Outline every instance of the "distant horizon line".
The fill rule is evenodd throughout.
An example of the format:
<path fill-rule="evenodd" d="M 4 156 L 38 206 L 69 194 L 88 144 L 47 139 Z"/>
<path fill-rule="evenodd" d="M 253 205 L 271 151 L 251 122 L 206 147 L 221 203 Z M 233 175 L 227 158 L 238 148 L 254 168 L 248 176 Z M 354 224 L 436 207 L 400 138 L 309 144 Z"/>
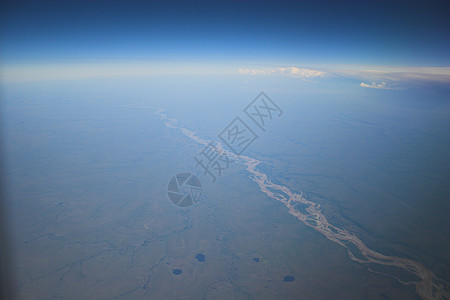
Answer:
<path fill-rule="evenodd" d="M 206 62 L 179 60 L 133 60 L 81 60 L 77 62 L 72 61 L 45 63 L 18 63 L 4 65 L 0 71 L 0 75 L 3 83 L 17 83 L 73 80 L 118 78 L 142 76 L 167 75 L 220 75 L 255 76 L 281 76 L 307 80 L 338 77 L 362 80 L 361 87 L 367 87 L 385 89 L 396 89 L 397 83 L 412 81 L 423 81 L 447 84 L 450 83 L 450 67 L 414 66 L 396 66 L 352 64 L 310 64 L 266 63 L 214 62 L 210 61 Z"/>

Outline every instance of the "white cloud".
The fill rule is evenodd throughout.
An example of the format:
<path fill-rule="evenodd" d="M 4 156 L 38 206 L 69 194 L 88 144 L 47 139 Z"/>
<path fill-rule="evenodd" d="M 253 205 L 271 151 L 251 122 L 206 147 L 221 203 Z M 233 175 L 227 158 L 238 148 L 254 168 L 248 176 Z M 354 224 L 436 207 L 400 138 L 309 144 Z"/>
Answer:
<path fill-rule="evenodd" d="M 305 81 L 313 81 L 319 78 L 330 77 L 341 77 L 355 79 L 361 82 L 360 87 L 383 89 L 393 89 L 413 87 L 417 85 L 442 84 L 449 87 L 450 81 L 450 67 L 398 67 L 354 65 L 321 65 L 319 69 L 301 68 L 293 66 L 277 67 L 264 66 L 258 67 L 240 68 L 236 65 L 230 64 L 211 64 L 195 62 L 166 62 L 144 61 L 105 61 L 102 62 L 58 63 L 40 64 L 26 64 L 22 65 L 14 64 L 3 65 L 0 69 L 0 78 L 2 83 L 61 80 L 122 77 L 175 74 L 198 74 L 202 75 L 215 74 L 228 74 L 235 75 L 237 69 L 239 74 L 255 76 L 282 76 L 299 79 Z"/>
<path fill-rule="evenodd" d="M 393 86 L 394 85 L 384 81 L 377 83 L 373 81 L 371 84 L 367 84 L 363 82 L 359 85 L 362 87 L 370 88 L 381 89 L 397 89 Z"/>
<path fill-rule="evenodd" d="M 403 84 L 403 83 L 407 84 L 413 82 L 434 82 L 447 84 L 450 83 L 450 67 L 400 67 L 366 66 L 356 66 L 349 65 L 345 66 L 339 66 L 327 68 L 326 69 L 329 73 L 348 78 L 359 79 L 366 81 L 372 82 L 372 84 L 362 83 L 361 87 L 384 88 L 395 88 L 388 85 L 394 83 Z M 387 86 L 382 86 L 384 81 Z"/>
<path fill-rule="evenodd" d="M 237 73 L 244 75 L 279 75 L 303 79 L 309 78 L 326 77 L 328 76 L 328 73 L 321 71 L 311 69 L 301 68 L 291 66 L 291 67 L 266 68 L 260 69 L 250 68 L 244 69 L 240 68 Z"/>

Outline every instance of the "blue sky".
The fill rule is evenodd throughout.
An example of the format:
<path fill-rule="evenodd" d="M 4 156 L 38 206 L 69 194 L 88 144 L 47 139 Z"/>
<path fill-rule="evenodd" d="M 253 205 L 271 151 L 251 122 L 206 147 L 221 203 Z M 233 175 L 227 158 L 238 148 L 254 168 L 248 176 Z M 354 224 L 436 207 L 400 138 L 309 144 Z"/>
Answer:
<path fill-rule="evenodd" d="M 168 59 L 257 60 L 268 61 L 289 60 L 293 62 L 334 63 L 353 63 L 412 66 L 448 66 L 450 62 L 450 24 L 445 3 L 424 1 L 420 3 L 384 1 L 315 1 L 311 3 L 273 2 L 209 1 L 192 3 L 188 1 L 172 2 L 112 1 L 32 1 L 6 5 L 2 18 L 2 56 L 3 60 L 20 61 L 67 59 Z"/>
<path fill-rule="evenodd" d="M 279 1 L 268 2 L 264 1 L 164 1 L 151 2 L 135 1 L 14 1 L 2 3 L 0 61 L 4 66 L 45 65 L 75 63 L 91 64 L 132 63 L 138 64 L 142 61 L 155 65 L 164 63 L 217 64 L 232 64 L 237 66 L 266 65 L 308 67 L 340 66 L 441 67 L 450 67 L 450 21 L 446 1 L 399 2 L 389 1 L 313 1 L 309 2 Z"/>

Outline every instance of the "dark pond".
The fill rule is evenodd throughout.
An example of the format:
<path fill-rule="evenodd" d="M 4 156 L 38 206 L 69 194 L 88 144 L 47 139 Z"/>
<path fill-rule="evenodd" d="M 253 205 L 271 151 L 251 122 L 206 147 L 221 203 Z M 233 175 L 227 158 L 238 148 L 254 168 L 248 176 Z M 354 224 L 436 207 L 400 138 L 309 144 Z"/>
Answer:
<path fill-rule="evenodd" d="M 181 269 L 174 269 L 173 272 L 173 274 L 178 275 L 179 275 L 183 272 L 182 271 Z"/>
<path fill-rule="evenodd" d="M 204 262 L 205 260 L 205 255 L 201 253 L 199 253 L 194 257 L 200 262 Z"/>
<path fill-rule="evenodd" d="M 295 277 L 293 276 L 285 276 L 283 280 L 283 281 L 287 282 L 291 282 L 295 280 Z"/>

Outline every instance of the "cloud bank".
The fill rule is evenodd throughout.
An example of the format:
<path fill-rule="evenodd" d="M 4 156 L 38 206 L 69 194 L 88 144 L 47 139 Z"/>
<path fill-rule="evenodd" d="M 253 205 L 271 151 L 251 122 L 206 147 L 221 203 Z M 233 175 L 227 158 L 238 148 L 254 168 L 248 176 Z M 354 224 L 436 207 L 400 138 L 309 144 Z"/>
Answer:
<path fill-rule="evenodd" d="M 330 75 L 325 72 L 316 70 L 304 68 L 300 68 L 291 66 L 291 67 L 264 68 L 260 69 L 249 68 L 245 69 L 238 69 L 238 73 L 242 75 L 274 75 L 291 77 L 295 78 L 304 79 L 322 77 L 327 77 Z"/>
<path fill-rule="evenodd" d="M 325 69 L 330 73 L 342 77 L 362 80 L 360 87 L 384 89 L 398 89 L 399 87 L 408 86 L 416 84 L 436 83 L 446 85 L 450 84 L 450 67 L 390 67 L 368 66 L 339 66 Z"/>
<path fill-rule="evenodd" d="M 384 82 L 377 83 L 373 81 L 371 84 L 367 84 L 363 82 L 361 83 L 360 84 L 361 87 L 369 88 L 382 89 L 397 89 L 397 88 L 393 86 L 393 84 L 383 81 Z"/>

